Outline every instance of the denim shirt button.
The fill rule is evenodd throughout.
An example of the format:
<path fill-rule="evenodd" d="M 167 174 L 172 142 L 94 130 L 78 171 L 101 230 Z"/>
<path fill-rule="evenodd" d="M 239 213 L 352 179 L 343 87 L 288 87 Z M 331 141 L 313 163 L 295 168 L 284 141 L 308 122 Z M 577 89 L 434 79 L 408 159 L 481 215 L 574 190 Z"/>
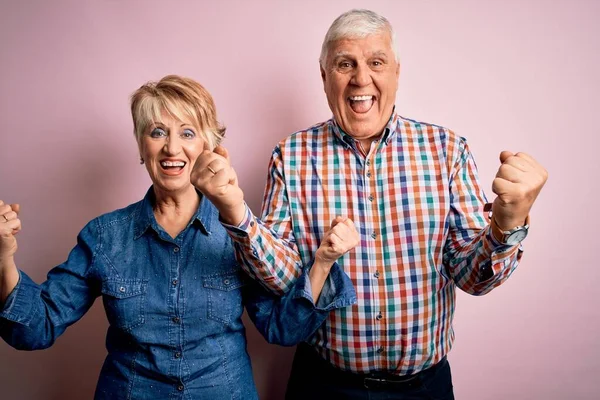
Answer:
<path fill-rule="evenodd" d="M 179 247 L 176 247 L 172 250 L 176 253 L 179 252 L 180 248 L 179 250 Z"/>
<path fill-rule="evenodd" d="M 174 355 L 175 358 L 179 358 L 181 357 L 181 353 L 180 352 L 176 352 Z"/>
<path fill-rule="evenodd" d="M 175 286 L 178 284 L 178 280 L 176 279 L 175 278 L 172 282 L 172 285 Z"/>
<path fill-rule="evenodd" d="M 179 317 L 175 317 L 171 320 L 175 323 L 178 324 L 180 322 L 180 318 Z"/>
<path fill-rule="evenodd" d="M 178 385 L 177 389 L 178 391 L 182 391 L 184 390 L 184 386 L 182 385 Z"/>
<path fill-rule="evenodd" d="M 226 285 L 229 285 L 230 284 L 230 280 L 228 279 L 226 279 L 222 282 Z"/>
<path fill-rule="evenodd" d="M 126 288 L 122 286 L 119 288 L 120 293 L 121 292 L 122 293 L 126 292 Z"/>

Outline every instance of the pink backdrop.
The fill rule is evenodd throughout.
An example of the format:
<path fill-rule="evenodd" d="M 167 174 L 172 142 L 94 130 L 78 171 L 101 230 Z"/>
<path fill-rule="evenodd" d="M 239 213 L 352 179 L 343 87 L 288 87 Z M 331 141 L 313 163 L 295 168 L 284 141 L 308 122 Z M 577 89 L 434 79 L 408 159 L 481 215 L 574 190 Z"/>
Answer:
<path fill-rule="evenodd" d="M 388 17 L 397 30 L 402 64 L 397 105 L 402 115 L 447 126 L 468 138 L 488 194 L 498 165 L 497 156 L 502 149 L 529 152 L 548 168 L 550 178 L 532 213 L 532 226 L 522 265 L 506 284 L 482 299 L 459 294 L 455 326 L 457 338 L 450 358 L 458 399 L 597 399 L 600 386 L 600 323 L 598 263 L 594 260 L 599 220 L 597 216 L 599 125 L 597 120 L 600 61 L 600 2 L 596 1 L 313 1 L 80 1 L 0 1 L 0 199 L 22 203 L 23 232 L 19 235 L 18 264 L 40 283 L 51 266 L 60 263 L 74 244 L 77 232 L 93 217 L 141 199 L 150 181 L 139 162 L 128 109 L 128 95 L 143 83 L 173 72 L 198 79 L 214 95 L 221 119 L 228 127 L 227 144 L 251 208 L 258 212 L 269 153 L 280 138 L 330 116 L 316 64 L 322 39 L 332 19 L 347 9 L 366 6 Z M 91 399 L 104 354 L 105 316 L 99 302 L 47 352 L 21 353 L 0 342 L 0 398 L 4 399 Z M 261 399 L 281 399 L 294 350 L 267 345 L 248 323 L 249 346 Z"/>

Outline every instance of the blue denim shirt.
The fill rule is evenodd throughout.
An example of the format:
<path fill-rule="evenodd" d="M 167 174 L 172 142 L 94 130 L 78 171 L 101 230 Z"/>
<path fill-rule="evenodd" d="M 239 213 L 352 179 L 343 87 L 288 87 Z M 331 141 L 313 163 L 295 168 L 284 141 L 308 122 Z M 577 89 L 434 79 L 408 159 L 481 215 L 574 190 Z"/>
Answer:
<path fill-rule="evenodd" d="M 154 193 L 152 187 L 142 201 L 92 220 L 79 234 L 77 244 L 66 261 L 49 272 L 47 281 L 39 286 L 20 270 L 20 282 L 0 309 L 0 334 L 7 343 L 18 349 L 30 350 L 47 348 L 72 324 L 81 318 L 97 298 L 101 295 L 109 324 L 106 343 L 108 353 L 102 368 L 95 395 L 95 399 L 257 399 L 246 343 L 245 332 L 241 319 L 244 304 L 258 329 L 269 342 L 292 345 L 308 338 L 325 319 L 329 310 L 349 305 L 357 301 L 354 289 L 348 278 L 336 264 L 332 270 L 317 304 L 312 301 L 310 283 L 305 272 L 291 291 L 281 298 L 275 297 L 245 275 L 235 260 L 231 240 L 219 221 L 217 209 L 206 199 L 201 200 L 197 213 L 184 230 L 174 240 L 157 223 L 153 214 Z"/>

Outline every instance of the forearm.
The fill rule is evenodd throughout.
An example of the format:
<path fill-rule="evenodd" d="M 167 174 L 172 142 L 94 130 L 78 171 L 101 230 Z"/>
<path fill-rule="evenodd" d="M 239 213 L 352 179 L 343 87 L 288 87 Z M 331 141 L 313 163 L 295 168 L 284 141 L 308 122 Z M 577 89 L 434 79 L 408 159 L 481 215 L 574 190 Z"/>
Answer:
<path fill-rule="evenodd" d="M 233 240 L 238 261 L 244 270 L 261 282 L 264 287 L 276 294 L 286 293 L 301 273 L 302 265 L 298 249 L 293 241 L 281 237 L 253 215 L 247 206 L 242 223 L 237 226 L 230 226 L 223 221 L 225 227 Z"/>
<path fill-rule="evenodd" d="M 309 275 L 310 282 L 312 295 L 313 300 L 315 304 L 318 302 L 321 292 L 326 281 L 333 263 L 324 262 L 317 259 L 310 270 Z"/>
<path fill-rule="evenodd" d="M 0 259 L 0 305 L 3 306 L 10 293 L 14 290 L 19 280 L 19 274 L 13 257 L 12 256 L 6 259 Z M 0 307 L 1 311 L 2 307 Z"/>

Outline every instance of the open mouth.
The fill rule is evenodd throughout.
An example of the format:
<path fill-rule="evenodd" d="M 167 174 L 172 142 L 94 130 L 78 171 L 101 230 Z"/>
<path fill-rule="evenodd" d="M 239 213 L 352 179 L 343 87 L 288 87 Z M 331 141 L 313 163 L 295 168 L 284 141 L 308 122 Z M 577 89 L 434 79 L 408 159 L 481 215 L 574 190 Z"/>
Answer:
<path fill-rule="evenodd" d="M 182 171 L 186 164 L 184 161 L 176 160 L 178 161 L 164 160 L 159 162 L 162 169 L 166 174 L 171 175 L 176 175 L 180 173 Z"/>
<path fill-rule="evenodd" d="M 369 95 L 361 95 L 359 96 L 348 96 L 347 100 L 352 110 L 356 113 L 362 114 L 368 112 L 373 106 L 376 100 L 375 96 Z"/>

